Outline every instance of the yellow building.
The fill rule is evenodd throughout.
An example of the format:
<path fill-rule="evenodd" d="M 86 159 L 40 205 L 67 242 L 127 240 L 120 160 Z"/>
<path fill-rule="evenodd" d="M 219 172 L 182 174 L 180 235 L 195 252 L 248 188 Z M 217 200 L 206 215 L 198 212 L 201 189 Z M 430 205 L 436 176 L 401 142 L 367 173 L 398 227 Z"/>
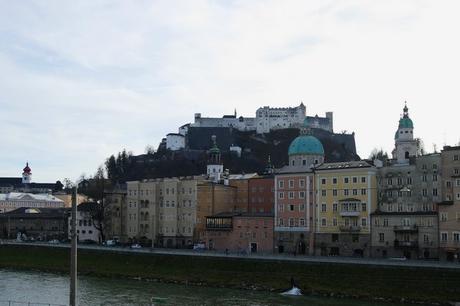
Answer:
<path fill-rule="evenodd" d="M 315 236 L 315 254 L 320 255 L 369 256 L 371 243 L 370 244 L 371 214 L 377 209 L 376 168 L 365 161 L 352 161 L 354 162 L 325 163 L 315 169 L 317 206 L 315 213 L 316 217 Z"/>

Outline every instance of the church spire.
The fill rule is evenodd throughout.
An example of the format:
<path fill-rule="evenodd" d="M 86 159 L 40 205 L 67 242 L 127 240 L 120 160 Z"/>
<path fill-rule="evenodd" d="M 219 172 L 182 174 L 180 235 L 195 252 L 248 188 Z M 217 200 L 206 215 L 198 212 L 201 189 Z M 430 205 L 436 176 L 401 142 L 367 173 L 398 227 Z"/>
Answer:
<path fill-rule="evenodd" d="M 407 105 L 407 101 L 405 101 L 405 105 L 403 109 L 403 118 L 409 118 L 408 108 Z"/>

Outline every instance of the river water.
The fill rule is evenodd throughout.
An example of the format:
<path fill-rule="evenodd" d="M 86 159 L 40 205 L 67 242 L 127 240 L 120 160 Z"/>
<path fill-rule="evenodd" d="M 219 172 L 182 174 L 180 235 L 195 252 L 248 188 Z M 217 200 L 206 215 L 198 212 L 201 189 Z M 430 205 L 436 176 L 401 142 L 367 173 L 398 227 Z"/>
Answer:
<path fill-rule="evenodd" d="M 392 304 L 380 304 L 373 302 L 366 302 L 354 300 L 303 296 L 297 297 L 286 297 L 276 293 L 247 291 L 243 290 L 213 288 L 149 282 L 138 280 L 116 279 L 86 276 L 78 276 L 78 295 L 79 305 L 201 305 L 260 306 L 265 305 L 269 306 L 328 305 L 368 306 L 373 305 L 388 306 Z M 63 305 L 68 305 L 69 285 L 69 279 L 67 275 L 28 271 L 21 271 L 0 269 L 0 306 L 25 306 L 29 301 L 31 306 L 35 303 L 49 303 Z M 13 303 L 7 301 L 16 301 L 25 303 Z"/>

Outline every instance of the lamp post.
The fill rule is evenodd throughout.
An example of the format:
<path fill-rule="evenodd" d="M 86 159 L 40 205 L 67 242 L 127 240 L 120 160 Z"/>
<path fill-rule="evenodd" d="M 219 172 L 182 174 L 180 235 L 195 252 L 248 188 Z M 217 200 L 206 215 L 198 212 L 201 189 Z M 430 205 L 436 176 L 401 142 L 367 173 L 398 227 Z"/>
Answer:
<path fill-rule="evenodd" d="M 77 219 L 76 221 L 77 215 L 77 186 L 75 186 L 72 191 L 72 197 L 71 230 L 71 267 L 70 296 L 69 306 L 76 306 L 77 294 L 76 295 L 77 287 L 77 240 L 76 225 Z"/>

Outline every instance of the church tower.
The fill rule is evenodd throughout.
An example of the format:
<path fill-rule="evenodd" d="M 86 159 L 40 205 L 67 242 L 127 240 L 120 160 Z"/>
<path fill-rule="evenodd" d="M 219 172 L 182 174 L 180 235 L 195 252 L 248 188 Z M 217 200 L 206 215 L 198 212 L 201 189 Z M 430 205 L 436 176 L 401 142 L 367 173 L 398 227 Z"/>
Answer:
<path fill-rule="evenodd" d="M 392 153 L 395 160 L 400 164 L 405 164 L 409 163 L 409 158 L 417 156 L 418 148 L 417 142 L 414 138 L 413 131 L 413 123 L 409 116 L 407 102 L 403 110 L 403 114 L 399 121 L 399 125 L 395 135 L 395 147 Z"/>
<path fill-rule="evenodd" d="M 31 170 L 27 161 L 26 166 L 23 170 L 22 177 L 22 183 L 25 184 L 30 184 L 31 182 L 32 175 Z"/>
<path fill-rule="evenodd" d="M 208 178 L 214 182 L 214 183 L 218 183 L 221 179 L 223 174 L 223 165 L 221 161 L 221 154 L 216 142 L 216 137 L 214 134 L 212 137 L 213 145 L 211 149 L 209 151 L 207 168 L 207 172 Z"/>

